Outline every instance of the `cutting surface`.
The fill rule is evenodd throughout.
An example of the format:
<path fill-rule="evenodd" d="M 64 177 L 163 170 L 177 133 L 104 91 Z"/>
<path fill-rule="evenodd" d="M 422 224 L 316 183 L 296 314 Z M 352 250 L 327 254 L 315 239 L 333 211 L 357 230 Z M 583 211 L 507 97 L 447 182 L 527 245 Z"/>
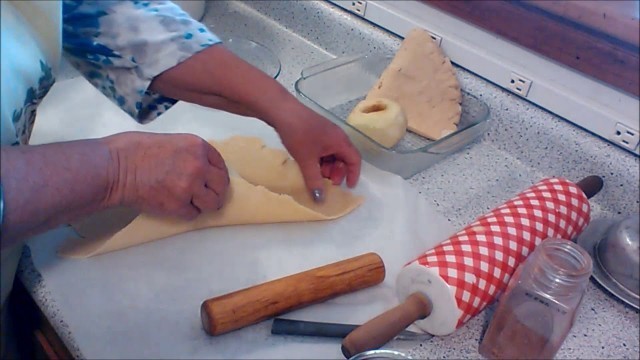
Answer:
<path fill-rule="evenodd" d="M 386 280 L 380 285 L 290 313 L 286 317 L 318 321 L 357 323 L 365 321 L 397 303 L 394 287 L 396 275 L 404 264 L 450 235 L 455 229 L 400 177 L 364 164 L 360 183 L 354 191 L 367 197 L 364 204 L 349 215 L 334 221 L 303 223 L 234 226 L 194 231 L 128 249 L 81 260 L 59 258 L 55 253 L 69 229 L 59 229 L 29 240 L 34 267 L 40 272 L 61 319 L 73 337 L 78 355 L 87 358 L 340 358 L 340 340 L 276 336 L 269 335 L 271 320 L 217 337 L 209 337 L 201 328 L 199 306 L 205 299 L 371 251 L 376 252 L 382 257 L 387 268 Z M 56 84 L 40 107 L 32 144 L 102 136 L 129 130 L 160 132 L 190 132 L 208 139 L 222 139 L 234 135 L 259 136 L 269 146 L 283 148 L 276 133 L 258 120 L 236 116 L 186 103 L 179 103 L 159 119 L 147 125 L 138 125 L 80 77 Z M 78 94 L 72 98 L 64 94 Z"/>

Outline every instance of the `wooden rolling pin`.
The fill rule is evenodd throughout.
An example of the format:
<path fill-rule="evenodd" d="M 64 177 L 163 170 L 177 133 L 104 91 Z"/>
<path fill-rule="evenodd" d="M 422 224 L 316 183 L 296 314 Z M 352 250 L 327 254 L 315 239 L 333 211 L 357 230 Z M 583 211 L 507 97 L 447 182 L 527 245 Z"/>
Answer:
<path fill-rule="evenodd" d="M 385 269 L 384 264 L 380 256 L 374 253 L 368 253 L 278 279 L 206 300 L 201 304 L 201 318 L 204 330 L 211 335 L 220 335 L 296 309 L 328 300 L 335 297 L 379 284 L 385 279 Z"/>
<path fill-rule="evenodd" d="M 540 242 L 549 237 L 573 239 L 588 225 L 590 209 L 588 199 L 598 193 L 603 185 L 602 179 L 596 176 L 589 176 L 575 184 L 563 179 L 547 179 L 535 185 L 477 220 L 445 241 L 406 265 L 400 273 L 396 285 L 398 296 L 404 301 L 399 305 L 370 320 L 347 335 L 342 344 L 342 353 L 347 359 L 357 353 L 378 348 L 392 339 L 401 331 L 413 323 L 434 335 L 448 335 L 490 304 L 506 286 L 515 269 Z"/>

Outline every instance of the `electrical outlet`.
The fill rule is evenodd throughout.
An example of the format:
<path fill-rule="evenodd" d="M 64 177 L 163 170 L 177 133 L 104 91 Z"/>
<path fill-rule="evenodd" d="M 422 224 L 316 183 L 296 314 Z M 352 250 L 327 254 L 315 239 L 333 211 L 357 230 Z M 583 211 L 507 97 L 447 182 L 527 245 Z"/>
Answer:
<path fill-rule="evenodd" d="M 615 127 L 614 133 L 610 138 L 613 142 L 621 146 L 630 150 L 635 150 L 638 145 L 640 141 L 640 134 L 637 129 L 633 129 L 623 124 L 618 122 Z"/>
<path fill-rule="evenodd" d="M 532 81 L 525 77 L 514 72 L 511 72 L 508 87 L 511 91 L 523 97 L 527 97 L 529 91 L 532 84 Z"/>
<path fill-rule="evenodd" d="M 350 1 L 350 4 L 347 5 L 348 10 L 360 16 L 364 16 L 365 14 L 366 9 L 367 1 Z"/>
<path fill-rule="evenodd" d="M 439 47 L 441 46 L 442 38 L 442 37 L 433 33 L 429 31 L 428 32 L 433 40 Z"/>

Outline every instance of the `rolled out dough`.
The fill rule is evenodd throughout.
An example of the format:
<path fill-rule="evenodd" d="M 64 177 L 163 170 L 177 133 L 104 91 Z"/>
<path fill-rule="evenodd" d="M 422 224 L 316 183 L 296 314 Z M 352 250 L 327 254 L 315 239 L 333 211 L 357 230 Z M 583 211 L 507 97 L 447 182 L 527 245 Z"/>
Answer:
<path fill-rule="evenodd" d="M 211 142 L 223 157 L 231 173 L 229 192 L 225 201 L 225 205 L 220 211 L 204 213 L 191 221 L 140 214 L 130 209 L 123 208 L 111 209 L 91 216 L 73 225 L 80 238 L 69 239 L 59 250 L 59 254 L 66 257 L 84 258 L 122 249 L 186 232 L 209 227 L 236 225 L 331 220 L 346 215 L 360 205 L 364 199 L 326 181 L 326 201 L 316 205 L 306 189 L 302 175 L 295 161 L 291 159 L 286 151 L 268 148 L 259 138 L 249 137 L 233 137 L 221 142 Z"/>

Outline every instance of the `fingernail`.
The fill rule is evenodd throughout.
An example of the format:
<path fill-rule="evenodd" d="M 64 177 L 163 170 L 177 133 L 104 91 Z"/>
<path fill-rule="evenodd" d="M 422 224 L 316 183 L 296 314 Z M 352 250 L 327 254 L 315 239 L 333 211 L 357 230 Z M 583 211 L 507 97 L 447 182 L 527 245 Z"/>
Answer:
<path fill-rule="evenodd" d="M 312 196 L 315 202 L 320 202 L 324 201 L 324 195 L 322 189 L 314 189 L 312 192 Z"/>

